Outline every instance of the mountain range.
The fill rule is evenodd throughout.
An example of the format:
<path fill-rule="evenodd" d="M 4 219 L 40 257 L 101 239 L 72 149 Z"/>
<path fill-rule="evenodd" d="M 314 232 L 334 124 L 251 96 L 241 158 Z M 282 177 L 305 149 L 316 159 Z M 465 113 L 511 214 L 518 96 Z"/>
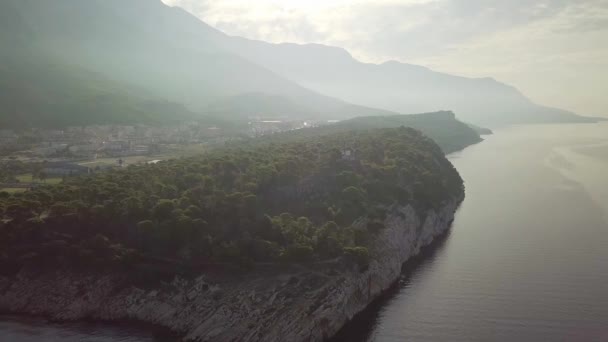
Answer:
<path fill-rule="evenodd" d="M 433 71 L 425 67 L 392 61 L 380 64 L 363 63 L 356 60 L 345 49 L 315 44 L 300 45 L 287 43 L 281 44 L 273 44 L 236 37 L 232 37 L 224 42 L 230 50 L 286 77 L 310 89 L 351 102 L 401 113 L 414 113 L 429 112 L 448 109 L 456 112 L 461 120 L 485 126 L 520 123 L 565 122 L 587 121 L 588 119 L 567 111 L 535 104 L 515 88 L 491 78 L 467 78 Z"/>
<path fill-rule="evenodd" d="M 251 117 L 288 117 L 310 119 L 345 119 L 350 117 L 453 110 L 461 120 L 484 126 L 492 126 L 508 123 L 568 121 L 573 122 L 592 120 L 571 113 L 534 104 L 514 88 L 491 79 L 473 79 L 438 73 L 423 67 L 393 62 L 378 65 L 359 62 L 343 49 L 319 45 L 274 44 L 229 36 L 211 27 L 181 8 L 167 6 L 159 0 L 5 0 L 0 3 L 0 62 L 0 95 L 0 123 L 8 125 L 19 124 L 64 125 L 68 123 L 149 121 L 160 122 L 196 118 L 245 119 Z"/>

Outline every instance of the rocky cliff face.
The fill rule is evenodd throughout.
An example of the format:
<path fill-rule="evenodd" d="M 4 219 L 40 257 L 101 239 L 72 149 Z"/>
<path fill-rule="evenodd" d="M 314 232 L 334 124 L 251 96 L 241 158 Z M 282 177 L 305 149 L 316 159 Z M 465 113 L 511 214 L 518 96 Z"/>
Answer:
<path fill-rule="evenodd" d="M 358 313 L 398 279 L 402 264 L 448 229 L 461 199 L 452 199 L 439 210 L 419 214 L 411 207 L 393 208 L 385 221 L 386 228 L 380 232 L 370 250 L 372 260 L 367 270 L 363 272 L 339 262 L 331 262 L 305 266 L 291 266 L 279 271 L 275 265 L 266 270 L 261 266 L 252 272 L 239 276 L 202 275 L 195 279 L 176 278 L 153 289 L 138 288 L 127 281 L 127 275 L 78 274 L 66 271 L 40 272 L 25 269 L 13 277 L 0 277 L 0 311 L 42 315 L 61 320 L 95 319 L 112 321 L 133 320 L 166 327 L 182 335 L 185 341 L 322 341 L 334 335 L 350 319 Z"/>

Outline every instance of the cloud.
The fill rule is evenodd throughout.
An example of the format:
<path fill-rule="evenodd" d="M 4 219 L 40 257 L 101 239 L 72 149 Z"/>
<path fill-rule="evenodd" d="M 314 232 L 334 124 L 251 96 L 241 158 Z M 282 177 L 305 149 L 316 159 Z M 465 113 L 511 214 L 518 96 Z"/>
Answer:
<path fill-rule="evenodd" d="M 481 34 L 474 35 L 464 41 L 452 45 L 441 53 L 412 60 L 437 69 L 472 76 L 482 76 L 491 75 L 499 79 L 515 85 L 537 102 L 573 110 L 586 115 L 608 115 L 608 101 L 602 94 L 608 90 L 608 47 L 605 42 L 608 38 L 608 1 L 571 1 L 550 9 L 550 14 L 544 13 L 529 20 Z"/>
<path fill-rule="evenodd" d="M 535 100 L 544 103 L 576 110 L 584 114 L 602 114 L 608 105 L 603 95 L 607 90 L 608 50 L 608 0 L 315 0 L 163 0 L 168 4 L 182 7 L 226 33 L 273 42 L 321 43 L 345 48 L 360 60 L 372 62 L 395 60 L 420 64 L 442 71 L 471 76 L 492 76 L 515 85 Z M 592 85 L 597 89 L 590 89 L 584 85 Z"/>

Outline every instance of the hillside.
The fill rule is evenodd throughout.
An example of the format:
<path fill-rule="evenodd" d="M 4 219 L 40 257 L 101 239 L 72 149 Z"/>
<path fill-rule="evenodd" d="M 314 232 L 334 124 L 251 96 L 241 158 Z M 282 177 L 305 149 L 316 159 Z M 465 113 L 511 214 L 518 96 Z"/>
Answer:
<path fill-rule="evenodd" d="M 361 131 L 350 131 L 278 143 L 265 143 L 251 147 L 248 143 L 229 148 L 216 150 L 203 156 L 134 167 L 69 180 L 60 185 L 39 187 L 26 193 L 0 196 L 1 265 L 4 270 L 32 264 L 66 262 L 82 265 L 132 266 L 148 262 L 154 256 L 187 263 L 203 260 L 238 262 L 265 261 L 312 261 L 353 254 L 358 262 L 365 263 L 366 245 L 375 232 L 382 229 L 387 206 L 395 204 L 426 210 L 440 208 L 446 201 L 463 196 L 462 180 L 436 144 L 414 129 L 402 127 Z M 353 223 L 363 217 L 371 221 L 363 231 L 352 230 Z"/>
<path fill-rule="evenodd" d="M 0 312 L 34 314 L 58 321 L 95 320 L 118 323 L 145 323 L 172 330 L 178 338 L 189 341 L 262 341 L 325 342 L 399 280 L 403 263 L 448 230 L 464 194 L 462 179 L 434 142 L 410 128 L 396 128 L 358 132 L 346 132 L 298 141 L 218 150 L 205 156 L 128 168 L 42 188 L 19 195 L 0 194 L 0 285 Z"/>
<path fill-rule="evenodd" d="M 382 128 L 410 127 L 418 130 L 435 141 L 446 154 L 460 150 L 468 146 L 482 141 L 480 135 L 472 128 L 456 119 L 454 113 L 446 111 L 420 114 L 358 117 L 333 124 L 319 127 L 307 128 L 285 133 L 276 134 L 252 141 L 273 141 L 277 142 L 290 141 L 294 141 L 333 134 L 340 132 L 344 132 L 356 130 L 366 130 Z"/>
<path fill-rule="evenodd" d="M 101 75 L 74 67 L 55 63 L 51 60 L 33 57 L 29 54 L 17 59 L 0 58 L 0 127 L 10 128 L 42 127 L 46 128 L 98 124 L 129 124 L 143 122 L 150 124 L 169 124 L 187 120 L 204 119 L 180 105 L 149 94 L 135 87 L 108 80 Z"/>
<path fill-rule="evenodd" d="M 229 342 L 249 340 L 311 342 L 324 342 L 398 280 L 403 263 L 448 230 L 464 194 L 462 179 L 434 142 L 412 128 L 391 128 L 355 132 L 349 131 L 278 143 L 244 144 L 211 152 L 202 156 L 131 167 L 68 180 L 62 184 L 43 186 L 21 194 L 0 193 L 0 285 L 0 312 L 41 315 L 57 321 L 92 320 L 120 323 L 137 322 L 168 328 L 184 340 Z"/>
<path fill-rule="evenodd" d="M 453 112 L 442 111 L 442 112 L 418 114 L 406 115 L 400 115 L 373 117 L 359 117 L 344 121 L 338 124 L 346 128 L 385 128 L 405 126 L 415 128 L 434 140 L 442 149 L 446 153 L 454 152 L 462 149 L 468 146 L 482 141 L 478 133 L 472 128 L 458 120 Z"/>
<path fill-rule="evenodd" d="M 71 126 L 101 124 L 130 124 L 134 123 L 161 124 L 170 124 L 193 119 L 213 122 L 217 119 L 206 118 L 189 110 L 181 105 L 133 84 L 110 79 L 104 75 L 58 57 L 49 49 L 44 48 L 42 33 L 36 31 L 28 22 L 28 13 L 20 6 L 35 5 L 31 1 L 16 2 L 11 0 L 0 3 L 0 88 L 0 125 L 4 128 L 21 128 L 34 127 L 49 128 Z"/>
<path fill-rule="evenodd" d="M 3 44 L 23 44 L 34 53 L 66 65 L 102 75 L 108 80 L 141 88 L 157 97 L 181 104 L 198 113 L 209 111 L 215 115 L 228 116 L 232 115 L 231 109 L 240 105 L 243 94 L 257 96 L 258 111 L 271 112 L 278 106 L 267 98 L 283 98 L 291 104 L 284 116 L 304 115 L 308 117 L 336 117 L 341 118 L 387 112 L 351 105 L 341 100 L 322 95 L 307 89 L 277 74 L 219 46 L 213 41 L 219 33 L 180 9 L 174 9 L 166 6 L 159 0 L 135 0 L 126 2 L 117 0 L 59 0 L 53 1 L 31 0 L 8 0 L 0 3 L 0 11 L 13 18 L 3 23 L 4 35 L 0 35 Z M 226 104 L 218 108 L 215 104 L 219 102 Z"/>
<path fill-rule="evenodd" d="M 291 97 L 280 95 L 273 95 L 266 93 L 253 92 L 221 98 L 212 102 L 202 110 L 205 114 L 216 117 L 223 117 L 241 121 L 256 117 L 266 118 L 297 119 L 305 119 L 328 120 L 349 118 L 354 116 L 365 115 L 390 115 L 395 113 L 389 111 L 342 103 L 323 109 L 314 106 L 307 103 L 301 103 Z"/>

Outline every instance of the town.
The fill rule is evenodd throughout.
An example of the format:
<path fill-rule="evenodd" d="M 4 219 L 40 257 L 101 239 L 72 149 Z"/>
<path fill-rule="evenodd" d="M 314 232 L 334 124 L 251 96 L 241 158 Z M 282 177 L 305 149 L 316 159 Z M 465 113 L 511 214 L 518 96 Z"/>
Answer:
<path fill-rule="evenodd" d="M 199 122 L 189 122 L 174 126 L 124 125 L 98 125 L 52 129 L 33 128 L 20 130 L 0 129 L 0 191 L 11 192 L 20 192 L 41 184 L 58 183 L 68 177 L 92 173 L 144 163 L 155 163 L 163 160 L 200 154 L 215 146 L 221 146 L 227 142 L 292 130 L 321 125 L 329 123 L 299 120 L 281 119 L 268 120 L 260 117 L 253 117 L 246 123 L 224 127 L 206 125 Z"/>

